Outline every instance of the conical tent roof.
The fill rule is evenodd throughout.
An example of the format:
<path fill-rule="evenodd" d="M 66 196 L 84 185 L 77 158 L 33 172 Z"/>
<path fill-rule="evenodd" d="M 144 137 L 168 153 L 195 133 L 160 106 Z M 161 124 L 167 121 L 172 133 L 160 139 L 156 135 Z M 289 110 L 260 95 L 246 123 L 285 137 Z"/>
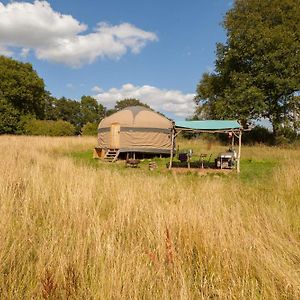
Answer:
<path fill-rule="evenodd" d="M 103 119 L 100 123 L 98 128 L 105 128 L 109 127 L 114 123 L 119 123 L 121 127 L 145 128 L 163 128 L 167 129 L 173 127 L 172 121 L 148 108 L 141 106 L 132 106 L 124 109 L 115 113 L 110 116 Z"/>

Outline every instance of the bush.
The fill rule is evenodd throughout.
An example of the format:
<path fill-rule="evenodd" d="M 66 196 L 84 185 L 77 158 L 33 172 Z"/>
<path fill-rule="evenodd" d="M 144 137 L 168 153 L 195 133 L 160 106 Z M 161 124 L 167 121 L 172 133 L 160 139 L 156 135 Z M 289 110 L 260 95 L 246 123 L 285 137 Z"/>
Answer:
<path fill-rule="evenodd" d="M 252 145 L 256 143 L 273 144 L 274 140 L 273 133 L 266 128 L 258 125 L 251 130 L 252 131 L 244 132 L 242 140 L 244 144 L 252 144 Z"/>
<path fill-rule="evenodd" d="M 284 127 L 280 129 L 277 136 L 276 135 L 275 143 L 278 145 L 283 145 L 292 143 L 296 141 L 298 137 L 296 130 L 290 127 Z"/>
<path fill-rule="evenodd" d="M 53 136 L 70 136 L 75 135 L 75 127 L 70 123 L 66 121 L 60 120 L 56 121 L 48 120 L 37 120 L 33 119 L 35 120 L 29 120 L 24 126 L 24 133 L 28 135 L 32 135 Z"/>
<path fill-rule="evenodd" d="M 11 134 L 15 133 L 18 127 L 18 123 L 20 118 L 20 113 L 9 103 L 4 99 L 0 97 L 0 134 Z"/>
<path fill-rule="evenodd" d="M 97 123 L 91 123 L 89 122 L 85 124 L 82 129 L 82 135 L 90 136 L 93 135 L 91 136 L 97 135 L 97 131 L 98 125 Z"/>

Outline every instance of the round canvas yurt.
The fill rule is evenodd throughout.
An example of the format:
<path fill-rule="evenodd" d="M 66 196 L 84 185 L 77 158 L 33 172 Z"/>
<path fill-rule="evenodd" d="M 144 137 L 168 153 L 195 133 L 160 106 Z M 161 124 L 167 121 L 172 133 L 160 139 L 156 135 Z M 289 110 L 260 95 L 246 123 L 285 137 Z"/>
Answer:
<path fill-rule="evenodd" d="M 103 119 L 98 126 L 98 138 L 99 148 L 103 149 L 106 151 L 111 149 L 113 150 L 117 150 L 121 153 L 142 153 L 165 154 L 169 154 L 171 150 L 171 136 L 173 125 L 172 121 L 148 108 L 141 106 L 132 106 L 119 111 Z"/>

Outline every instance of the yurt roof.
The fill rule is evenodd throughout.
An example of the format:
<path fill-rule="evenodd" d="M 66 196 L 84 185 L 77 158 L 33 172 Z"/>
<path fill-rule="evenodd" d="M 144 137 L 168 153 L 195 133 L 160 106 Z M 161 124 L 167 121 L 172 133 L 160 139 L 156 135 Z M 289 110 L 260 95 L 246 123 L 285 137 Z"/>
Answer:
<path fill-rule="evenodd" d="M 172 121 L 148 108 L 141 106 L 132 106 L 123 109 L 115 113 L 110 116 L 103 119 L 100 123 L 98 128 L 103 128 L 110 127 L 114 123 L 119 123 L 121 127 L 147 128 L 172 128 L 173 126 Z"/>

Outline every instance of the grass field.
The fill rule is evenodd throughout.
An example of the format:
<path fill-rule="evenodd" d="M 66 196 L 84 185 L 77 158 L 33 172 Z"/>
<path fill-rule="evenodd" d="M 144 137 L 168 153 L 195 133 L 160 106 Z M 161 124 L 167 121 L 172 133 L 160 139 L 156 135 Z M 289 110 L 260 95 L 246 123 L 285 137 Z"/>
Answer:
<path fill-rule="evenodd" d="M 242 148 L 241 174 L 200 176 L 196 173 L 180 174 L 168 172 L 164 166 L 166 162 L 157 160 L 160 168 L 153 172 L 147 171 L 147 161 L 138 169 L 126 169 L 122 163 L 112 164 L 99 162 L 89 158 L 97 140 L 93 138 L 57 138 L 10 136 L 0 136 L 0 237 L 0 298 L 5 299 L 300 299 L 300 149 L 288 149 L 260 146 Z M 221 146 L 181 140 L 180 148 L 193 148 L 196 153 L 207 152 L 216 153 L 225 148 Z"/>

